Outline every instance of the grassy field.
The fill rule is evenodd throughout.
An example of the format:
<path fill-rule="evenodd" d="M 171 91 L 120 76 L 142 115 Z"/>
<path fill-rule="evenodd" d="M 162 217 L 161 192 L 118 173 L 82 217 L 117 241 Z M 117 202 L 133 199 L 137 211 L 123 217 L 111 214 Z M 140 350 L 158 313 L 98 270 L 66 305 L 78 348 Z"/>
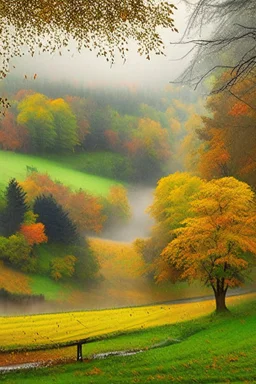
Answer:
<path fill-rule="evenodd" d="M 203 315 L 208 314 L 214 310 L 214 302 L 210 300 L 202 302 L 170 305 L 159 305 L 144 307 L 136 307 L 106 310 L 96 311 L 74 312 L 26 316 L 4 317 L 0 317 L 0 335 L 1 345 L 0 350 L 21 349 L 25 347 L 29 349 L 38 346 L 59 343 L 64 343 L 69 341 L 108 335 L 114 333 L 142 329 L 150 327 L 174 323 L 199 317 Z M 255 298 L 256 294 L 250 294 L 250 295 L 228 298 L 229 305 L 240 302 L 249 298 Z"/>
<path fill-rule="evenodd" d="M 79 153 L 67 155 L 49 155 L 48 158 L 55 161 L 61 162 L 65 167 L 70 168 L 84 172 L 105 177 L 110 178 L 126 180 L 128 179 L 132 173 L 131 165 L 129 159 L 122 155 L 117 153 L 102 151 L 98 151 L 96 152 L 89 152 Z"/>
<path fill-rule="evenodd" d="M 256 379 L 255 363 L 256 341 L 256 330 L 255 326 L 256 310 L 255 295 L 228 300 L 231 313 L 219 315 L 209 313 L 213 308 L 210 303 L 201 303 L 197 308 L 198 312 L 193 312 L 193 306 L 186 304 L 167 308 L 160 313 L 158 307 L 148 320 L 147 310 L 153 311 L 155 307 L 149 308 L 143 308 L 144 314 L 144 319 L 140 317 L 141 322 L 137 328 L 143 324 L 144 328 L 120 336 L 111 338 L 84 346 L 84 354 L 87 358 L 84 363 L 76 363 L 56 366 L 23 372 L 6 374 L 1 376 L 1 383 L 57 383 L 64 384 L 83 383 L 97 384 L 114 383 L 146 383 L 150 382 L 169 383 L 198 383 L 202 384 L 221 383 L 254 383 Z M 95 353 L 119 350 L 143 350 L 144 352 L 135 355 L 123 357 L 111 356 L 104 360 L 95 360 L 91 359 Z M 29 318 L 17 318 L 16 324 L 10 319 L 12 325 L 18 327 L 23 323 L 23 329 L 27 332 L 31 324 Z M 109 321 L 116 322 L 111 313 L 102 311 L 108 321 L 104 321 L 104 326 L 108 327 Z M 141 312 L 142 308 L 133 308 L 125 310 L 135 315 L 136 309 Z M 41 326 L 46 326 L 45 317 L 40 317 Z M 119 310 L 122 319 L 124 319 L 123 310 Z M 75 349 L 69 351 L 75 358 Z M 126 326 L 129 325 L 129 316 L 126 320 Z M 38 323 L 35 317 L 33 327 Z M 13 362 L 14 354 L 8 360 Z M 55 355 L 60 356 L 60 349 Z M 49 359 L 52 352 L 48 352 Z M 44 355 L 47 359 L 47 351 Z"/>
<path fill-rule="evenodd" d="M 70 187 L 74 190 L 77 190 L 81 188 L 95 195 L 107 195 L 111 186 L 119 183 L 115 180 L 105 178 L 82 172 L 72 168 L 72 164 L 68 167 L 68 161 L 63 162 L 62 158 L 51 160 L 45 158 L 41 158 L 37 156 L 28 155 L 5 151 L 0 151 L 0 188 L 4 188 L 11 178 L 15 178 L 18 180 L 25 180 L 27 173 L 26 166 L 35 167 L 40 173 L 48 173 L 53 180 L 57 180 Z"/>

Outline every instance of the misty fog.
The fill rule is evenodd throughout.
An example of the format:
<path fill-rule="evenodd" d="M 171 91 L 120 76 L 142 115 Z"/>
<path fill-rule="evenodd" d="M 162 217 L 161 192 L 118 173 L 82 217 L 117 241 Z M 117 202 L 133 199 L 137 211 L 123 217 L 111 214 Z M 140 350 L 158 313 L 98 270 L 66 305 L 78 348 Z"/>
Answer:
<path fill-rule="evenodd" d="M 110 87 L 123 86 L 131 89 L 144 87 L 149 88 L 161 88 L 167 85 L 170 81 L 174 81 L 185 68 L 190 58 L 183 60 L 176 60 L 184 55 L 188 50 L 188 46 L 169 45 L 180 40 L 184 31 L 188 20 L 189 14 L 187 9 L 182 1 L 176 3 L 178 8 L 174 13 L 175 25 L 179 32 L 178 34 L 167 30 L 160 31 L 166 48 L 165 52 L 165 56 L 159 56 L 152 54 L 150 60 L 138 54 L 136 50 L 136 44 L 131 41 L 129 47 L 129 51 L 125 62 L 119 57 L 117 53 L 114 65 L 110 65 L 103 57 L 95 57 L 95 53 L 84 49 L 79 54 L 76 50 L 74 45 L 70 47 L 70 52 L 63 50 L 61 57 L 58 53 L 51 55 L 43 52 L 39 55 L 35 54 L 33 58 L 28 55 L 18 59 L 15 59 L 11 65 L 11 72 L 24 77 L 33 78 L 35 72 L 41 79 L 45 78 L 49 80 L 56 81 L 62 80 L 66 82 L 71 82 L 83 87 Z"/>

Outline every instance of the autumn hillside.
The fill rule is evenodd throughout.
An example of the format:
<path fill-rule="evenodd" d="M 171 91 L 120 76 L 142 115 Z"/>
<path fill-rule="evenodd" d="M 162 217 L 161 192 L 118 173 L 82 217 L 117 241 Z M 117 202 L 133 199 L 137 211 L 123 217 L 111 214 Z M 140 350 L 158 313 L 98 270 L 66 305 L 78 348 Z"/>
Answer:
<path fill-rule="evenodd" d="M 52 178 L 61 182 L 65 185 L 70 186 L 73 190 L 77 190 L 81 188 L 91 193 L 98 195 L 106 195 L 108 192 L 110 187 L 118 183 L 117 181 L 97 176 L 77 170 L 73 160 L 73 165 L 68 166 L 68 162 L 63 163 L 62 157 L 58 162 L 56 157 L 52 160 L 50 160 L 46 157 L 35 156 L 33 155 L 21 154 L 0 150 L 0 186 L 2 190 L 10 179 L 15 177 L 17 180 L 22 181 L 26 178 L 29 167 L 36 170 L 41 173 L 47 173 Z M 78 161 L 78 164 L 81 160 L 81 157 Z M 90 154 L 86 157 L 89 158 Z"/>

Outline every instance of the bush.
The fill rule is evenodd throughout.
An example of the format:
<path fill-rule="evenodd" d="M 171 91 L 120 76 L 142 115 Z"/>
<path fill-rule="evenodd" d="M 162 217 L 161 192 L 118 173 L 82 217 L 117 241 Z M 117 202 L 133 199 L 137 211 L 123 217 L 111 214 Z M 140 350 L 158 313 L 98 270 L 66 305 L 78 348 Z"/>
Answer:
<path fill-rule="evenodd" d="M 63 258 L 59 257 L 53 259 L 53 260 L 50 264 L 51 272 L 51 276 L 54 280 L 58 280 L 66 277 L 70 277 L 73 276 L 75 269 L 75 264 L 77 259 L 74 255 L 68 255 Z"/>

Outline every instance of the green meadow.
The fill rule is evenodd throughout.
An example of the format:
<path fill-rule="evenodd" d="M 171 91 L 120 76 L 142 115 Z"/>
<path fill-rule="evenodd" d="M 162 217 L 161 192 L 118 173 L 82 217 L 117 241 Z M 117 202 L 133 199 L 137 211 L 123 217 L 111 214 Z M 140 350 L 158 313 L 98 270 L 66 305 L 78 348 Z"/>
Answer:
<path fill-rule="evenodd" d="M 82 188 L 90 193 L 97 195 L 107 195 L 111 186 L 119 183 L 115 180 L 106 178 L 83 172 L 84 171 L 77 170 L 77 165 L 78 163 L 82 164 L 82 159 L 81 155 L 75 162 L 68 163 L 69 156 L 64 162 L 64 157 L 54 157 L 54 160 L 42 157 L 17 153 L 6 151 L 0 151 L 0 185 L 1 189 L 5 187 L 8 182 L 11 178 L 15 178 L 18 180 L 24 180 L 27 175 L 27 166 L 36 168 L 41 173 L 47 173 L 53 180 L 57 180 L 75 190 Z"/>
<path fill-rule="evenodd" d="M 215 313 L 194 319 L 132 332 L 84 346 L 84 362 L 66 364 L 20 372 L 3 374 L 0 381 L 7 384 L 20 383 L 30 384 L 34 383 L 61 384 L 86 383 L 94 384 L 147 383 L 153 382 L 164 383 L 182 383 L 186 384 L 197 383 L 204 384 L 219 383 L 254 383 L 256 379 L 255 359 L 256 345 L 256 301 L 251 299 L 246 302 L 231 307 L 230 313 L 216 315 Z M 142 350 L 143 352 L 129 356 L 110 356 L 105 359 L 94 359 L 92 355 L 102 352 L 120 350 Z"/>

